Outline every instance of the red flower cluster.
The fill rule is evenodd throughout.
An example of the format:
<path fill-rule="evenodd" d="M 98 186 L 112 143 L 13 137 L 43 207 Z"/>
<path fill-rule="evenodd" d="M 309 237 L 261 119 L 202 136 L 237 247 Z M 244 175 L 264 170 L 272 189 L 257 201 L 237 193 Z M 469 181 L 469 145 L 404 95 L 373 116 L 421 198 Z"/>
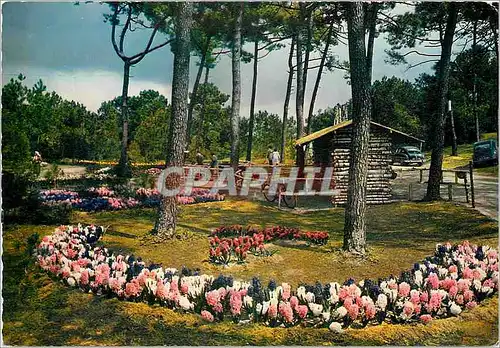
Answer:
<path fill-rule="evenodd" d="M 212 237 L 209 238 L 210 244 L 210 261 L 217 263 L 228 264 L 232 256 L 236 257 L 238 262 L 244 262 L 249 251 L 257 255 L 267 255 L 269 254 L 265 248 L 264 243 L 280 239 L 297 240 L 304 240 L 315 244 L 322 245 L 327 243 L 329 236 L 327 232 L 303 232 L 296 228 L 292 228 L 280 226 L 269 227 L 262 229 L 255 226 L 248 226 L 244 228 L 240 225 L 233 225 L 229 226 L 222 226 L 216 229 L 212 233 Z"/>

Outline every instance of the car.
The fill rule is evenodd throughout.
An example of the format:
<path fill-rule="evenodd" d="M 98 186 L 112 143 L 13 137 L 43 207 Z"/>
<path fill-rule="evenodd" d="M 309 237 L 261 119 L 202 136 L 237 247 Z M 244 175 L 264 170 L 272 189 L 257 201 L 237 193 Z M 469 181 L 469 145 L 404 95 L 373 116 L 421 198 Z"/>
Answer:
<path fill-rule="evenodd" d="M 397 148 L 393 154 L 392 159 L 393 164 L 408 165 L 414 164 L 420 167 L 424 162 L 424 156 L 420 149 L 416 147 L 412 146 L 402 146 Z"/>
<path fill-rule="evenodd" d="M 498 153 L 496 140 L 492 139 L 490 139 L 483 141 L 473 143 L 473 166 L 476 167 L 494 165 L 498 165 Z"/>

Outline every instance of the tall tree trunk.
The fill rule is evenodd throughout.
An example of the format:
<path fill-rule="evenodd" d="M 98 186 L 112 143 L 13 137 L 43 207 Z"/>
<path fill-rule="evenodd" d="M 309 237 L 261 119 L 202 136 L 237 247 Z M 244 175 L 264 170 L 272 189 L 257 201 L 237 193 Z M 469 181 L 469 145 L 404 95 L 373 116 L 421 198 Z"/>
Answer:
<path fill-rule="evenodd" d="M 240 60 L 241 62 L 241 31 L 243 7 L 243 3 L 236 4 L 237 10 L 234 29 L 232 51 L 232 107 L 230 124 L 231 122 L 231 166 L 236 170 L 239 163 L 239 126 L 241 91 Z"/>
<path fill-rule="evenodd" d="M 281 147 L 280 151 L 282 162 L 286 161 L 285 160 L 285 156 L 286 136 L 287 124 L 289 105 L 290 98 L 293 80 L 294 71 L 293 62 L 293 55 L 295 43 L 295 37 L 292 37 L 291 45 L 288 60 L 288 67 L 289 71 L 287 85 L 286 94 L 284 104 L 284 108 L 282 126 L 282 132 Z"/>
<path fill-rule="evenodd" d="M 206 99 L 206 95 L 207 91 L 206 90 L 208 83 L 208 81 L 209 73 L 210 69 L 208 65 L 205 68 L 204 87 L 205 87 L 203 95 L 201 105 L 202 103 L 202 111 L 200 117 L 199 126 L 199 130 L 200 134 L 201 134 L 203 130 L 203 126 L 206 110 L 206 102 L 205 104 Z"/>
<path fill-rule="evenodd" d="M 325 48 L 321 59 L 320 64 L 315 83 L 310 103 L 307 124 L 307 129 L 306 133 L 309 134 L 311 130 L 311 125 L 314 109 L 315 103 L 317 96 L 322 75 L 326 59 L 333 34 L 333 27 L 334 21 L 331 22 L 329 30 L 325 45 Z"/>
<path fill-rule="evenodd" d="M 477 108 L 477 71 L 476 67 L 477 61 L 477 20 L 475 20 L 473 24 L 473 41 L 472 45 L 473 63 L 474 61 L 473 67 L 474 71 L 473 82 L 473 110 L 475 123 L 476 137 L 476 141 L 480 141 L 480 137 L 479 122 Z"/>
<path fill-rule="evenodd" d="M 176 42 L 174 55 L 172 89 L 172 114 L 168 140 L 166 166 L 170 167 L 174 166 L 179 167 L 183 166 L 186 136 L 188 104 L 189 82 L 190 42 L 190 31 L 192 20 L 192 3 L 186 2 L 180 2 L 176 4 L 177 6 L 177 12 L 175 28 L 176 34 Z M 175 235 L 177 219 L 177 205 L 175 196 L 162 197 L 158 211 L 158 217 L 155 226 L 154 231 L 160 238 L 170 238 Z M 180 177 L 175 175 L 170 175 L 166 180 L 165 185 L 167 189 L 174 189 L 180 185 Z"/>
<path fill-rule="evenodd" d="M 304 118 L 303 113 L 304 87 L 303 80 L 302 43 L 301 30 L 299 29 L 296 35 L 296 63 L 296 108 L 297 130 L 297 139 L 304 136 Z"/>
<path fill-rule="evenodd" d="M 202 73 L 205 66 L 205 63 L 211 39 L 209 35 L 203 48 L 202 56 L 193 88 L 189 105 L 187 123 L 187 148 L 190 145 L 193 113 L 194 107 L 197 101 L 197 94 Z"/>
<path fill-rule="evenodd" d="M 247 161 L 251 161 L 251 157 L 253 137 L 253 133 L 255 116 L 254 112 L 255 108 L 256 90 L 257 83 L 258 65 L 258 44 L 259 42 L 257 38 L 254 43 L 254 55 L 253 74 L 252 91 L 250 108 L 249 129 L 247 146 L 246 159 Z"/>
<path fill-rule="evenodd" d="M 362 2 L 352 2 L 347 5 L 348 40 L 353 110 L 352 141 L 350 152 L 350 164 L 348 184 L 348 193 L 345 218 L 343 249 L 352 253 L 365 254 L 366 230 L 365 220 L 368 165 L 368 158 L 370 131 L 371 105 L 370 86 L 366 69 L 365 39 L 363 6 Z"/>
<path fill-rule="evenodd" d="M 426 196 L 425 199 L 429 201 L 437 200 L 441 199 L 440 192 L 440 184 L 442 177 L 442 167 L 445 133 L 444 133 L 446 114 L 446 109 L 450 67 L 450 61 L 454 34 L 457 22 L 457 17 L 458 11 L 456 2 L 449 2 L 448 17 L 442 46 L 438 72 L 438 93 L 439 107 L 438 114 L 432 118 L 434 122 L 431 128 L 431 139 L 433 139 L 430 169 Z"/>
<path fill-rule="evenodd" d="M 451 103 L 451 100 L 448 101 L 449 105 L 449 108 L 450 118 L 452 133 L 452 156 L 457 156 L 457 138 L 455 129 L 455 125 L 453 111 Z"/>
<path fill-rule="evenodd" d="M 129 177 L 131 173 L 128 162 L 128 126 L 129 122 L 128 117 L 128 92 L 130 73 L 130 65 L 129 61 L 124 61 L 124 69 L 122 91 L 121 109 L 122 125 L 122 130 L 121 153 L 120 158 L 118 166 L 118 170 L 117 174 L 122 177 Z"/>
<path fill-rule="evenodd" d="M 305 92 L 307 84 L 308 66 L 309 65 L 310 53 L 312 49 L 311 45 L 312 37 L 313 17 L 312 15 L 313 9 L 307 10 L 306 7 L 306 3 L 299 3 L 304 6 L 303 8 L 306 16 L 307 16 L 306 38 L 305 47 L 304 46 L 305 51 L 303 73 L 303 88 L 304 92 L 302 98 L 302 104 L 304 104 Z"/>
<path fill-rule="evenodd" d="M 374 2 L 369 5 L 370 7 L 370 11 L 368 23 L 369 34 L 368 38 L 366 58 L 366 62 L 367 76 L 370 86 L 372 82 L 372 65 L 373 59 L 374 43 L 376 32 L 376 23 L 379 4 Z"/>

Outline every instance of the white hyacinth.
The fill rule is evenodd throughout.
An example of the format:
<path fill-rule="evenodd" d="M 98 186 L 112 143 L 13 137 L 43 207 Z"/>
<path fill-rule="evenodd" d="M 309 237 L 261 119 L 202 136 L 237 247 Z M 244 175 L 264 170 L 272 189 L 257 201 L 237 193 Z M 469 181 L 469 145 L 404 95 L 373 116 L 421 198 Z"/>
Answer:
<path fill-rule="evenodd" d="M 190 310 L 194 308 L 194 304 L 191 303 L 188 298 L 184 296 L 180 296 L 179 299 L 178 303 L 181 308 L 185 310 Z"/>
<path fill-rule="evenodd" d="M 253 303 L 253 301 L 252 297 L 246 295 L 245 297 L 244 295 L 243 302 L 246 307 L 251 307 Z"/>
<path fill-rule="evenodd" d="M 322 313 L 323 307 L 321 304 L 309 303 L 309 307 L 314 316 L 318 316 Z"/>
<path fill-rule="evenodd" d="M 333 322 L 329 325 L 329 329 L 333 332 L 337 333 L 341 333 L 343 332 L 341 324 L 337 322 Z"/>
<path fill-rule="evenodd" d="M 418 270 L 414 272 L 415 283 L 416 285 L 421 286 L 423 283 L 423 276 L 422 271 Z"/>
<path fill-rule="evenodd" d="M 331 304 L 336 304 L 339 300 L 339 296 L 335 294 L 334 294 L 330 296 L 329 300 Z"/>
<path fill-rule="evenodd" d="M 438 270 L 439 275 L 441 278 L 446 276 L 448 274 L 448 270 L 446 268 L 442 267 Z"/>
<path fill-rule="evenodd" d="M 462 310 L 460 306 L 453 302 L 451 302 L 450 309 L 451 314 L 455 315 L 459 315 L 460 314 Z"/>
<path fill-rule="evenodd" d="M 305 300 L 306 290 L 304 286 L 301 286 L 297 288 L 297 297 L 302 300 Z"/>
<path fill-rule="evenodd" d="M 259 302 L 256 306 L 256 312 L 260 314 L 263 308 L 263 305 L 260 303 Z"/>
<path fill-rule="evenodd" d="M 307 292 L 305 295 L 305 300 L 310 303 L 313 303 L 315 301 L 315 297 L 314 293 L 310 292 Z"/>
<path fill-rule="evenodd" d="M 327 312 L 322 312 L 321 315 L 322 316 L 324 321 L 328 322 L 330 320 L 331 314 L 329 311 L 325 311 Z"/>
<path fill-rule="evenodd" d="M 71 285 L 69 286 L 74 287 L 76 284 L 76 282 L 74 278 L 73 277 L 69 277 L 67 280 L 68 285 Z"/>
<path fill-rule="evenodd" d="M 387 301 L 387 296 L 383 294 L 379 294 L 377 299 L 376 304 L 381 310 L 385 310 L 386 306 L 387 308 L 388 299 Z"/>
<path fill-rule="evenodd" d="M 263 301 L 262 310 L 262 315 L 265 315 L 267 312 L 269 308 L 270 304 L 270 302 L 269 301 L 265 301 L 264 303 Z"/>
<path fill-rule="evenodd" d="M 335 310 L 335 314 L 338 318 L 342 318 L 346 316 L 348 312 L 347 309 L 343 306 L 340 307 Z"/>

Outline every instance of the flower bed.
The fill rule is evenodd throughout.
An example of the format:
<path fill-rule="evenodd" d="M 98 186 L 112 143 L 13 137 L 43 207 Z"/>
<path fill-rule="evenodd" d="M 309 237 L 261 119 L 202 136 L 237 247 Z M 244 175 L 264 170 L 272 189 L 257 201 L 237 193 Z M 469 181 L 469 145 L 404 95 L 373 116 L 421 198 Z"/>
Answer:
<path fill-rule="evenodd" d="M 248 226 L 244 228 L 240 225 L 234 225 L 230 226 L 223 226 L 212 231 L 212 237 L 209 238 L 210 246 L 210 262 L 227 265 L 233 257 L 240 263 L 245 261 L 249 252 L 257 256 L 269 256 L 271 253 L 265 249 L 264 243 L 282 239 L 293 240 L 304 240 L 317 245 L 322 245 L 327 243 L 329 236 L 327 232 L 313 231 L 315 232 L 303 232 L 296 228 L 291 228 L 280 226 L 267 227 L 263 229 L 253 226 Z"/>
<path fill-rule="evenodd" d="M 421 321 L 425 323 L 433 319 L 459 315 L 463 310 L 473 308 L 481 301 L 498 291 L 498 251 L 486 246 L 477 246 L 466 242 L 453 246 L 449 244 L 437 245 L 435 254 L 397 277 L 391 277 L 377 281 L 365 280 L 356 283 L 352 278 L 341 284 L 334 282 L 327 284 L 303 285 L 293 290 L 286 282 L 279 285 L 272 281 L 265 287 L 256 277 L 249 282 L 235 281 L 231 277 L 202 275 L 185 269 L 179 272 L 175 269 L 146 264 L 139 258 L 114 254 L 111 250 L 94 246 L 104 231 L 102 227 L 60 226 L 52 235 L 44 237 L 37 249 L 37 255 L 40 266 L 54 275 L 70 286 L 81 288 L 85 291 L 117 297 L 124 300 L 156 303 L 183 312 L 199 313 L 206 321 L 220 321 L 228 317 L 236 322 L 261 322 L 271 326 L 292 326 L 300 323 L 317 327 L 328 327 L 335 332 L 354 324 L 358 327 L 385 322 L 404 323 Z"/>
<path fill-rule="evenodd" d="M 140 206 L 151 207 L 158 206 L 161 198 L 160 194 L 157 190 L 140 188 L 136 190 L 134 197 L 126 197 L 118 196 L 116 192 L 106 187 L 102 187 L 96 188 L 92 187 L 82 192 L 78 192 L 62 190 L 47 190 L 41 191 L 39 197 L 43 205 L 55 205 L 66 204 L 76 209 L 86 211 L 116 210 L 127 209 Z M 191 194 L 187 195 L 182 192 L 176 196 L 178 204 L 192 204 L 216 201 L 221 201 L 225 199 L 224 195 L 216 194 L 210 194 L 210 191 L 205 189 L 193 188 Z"/>

